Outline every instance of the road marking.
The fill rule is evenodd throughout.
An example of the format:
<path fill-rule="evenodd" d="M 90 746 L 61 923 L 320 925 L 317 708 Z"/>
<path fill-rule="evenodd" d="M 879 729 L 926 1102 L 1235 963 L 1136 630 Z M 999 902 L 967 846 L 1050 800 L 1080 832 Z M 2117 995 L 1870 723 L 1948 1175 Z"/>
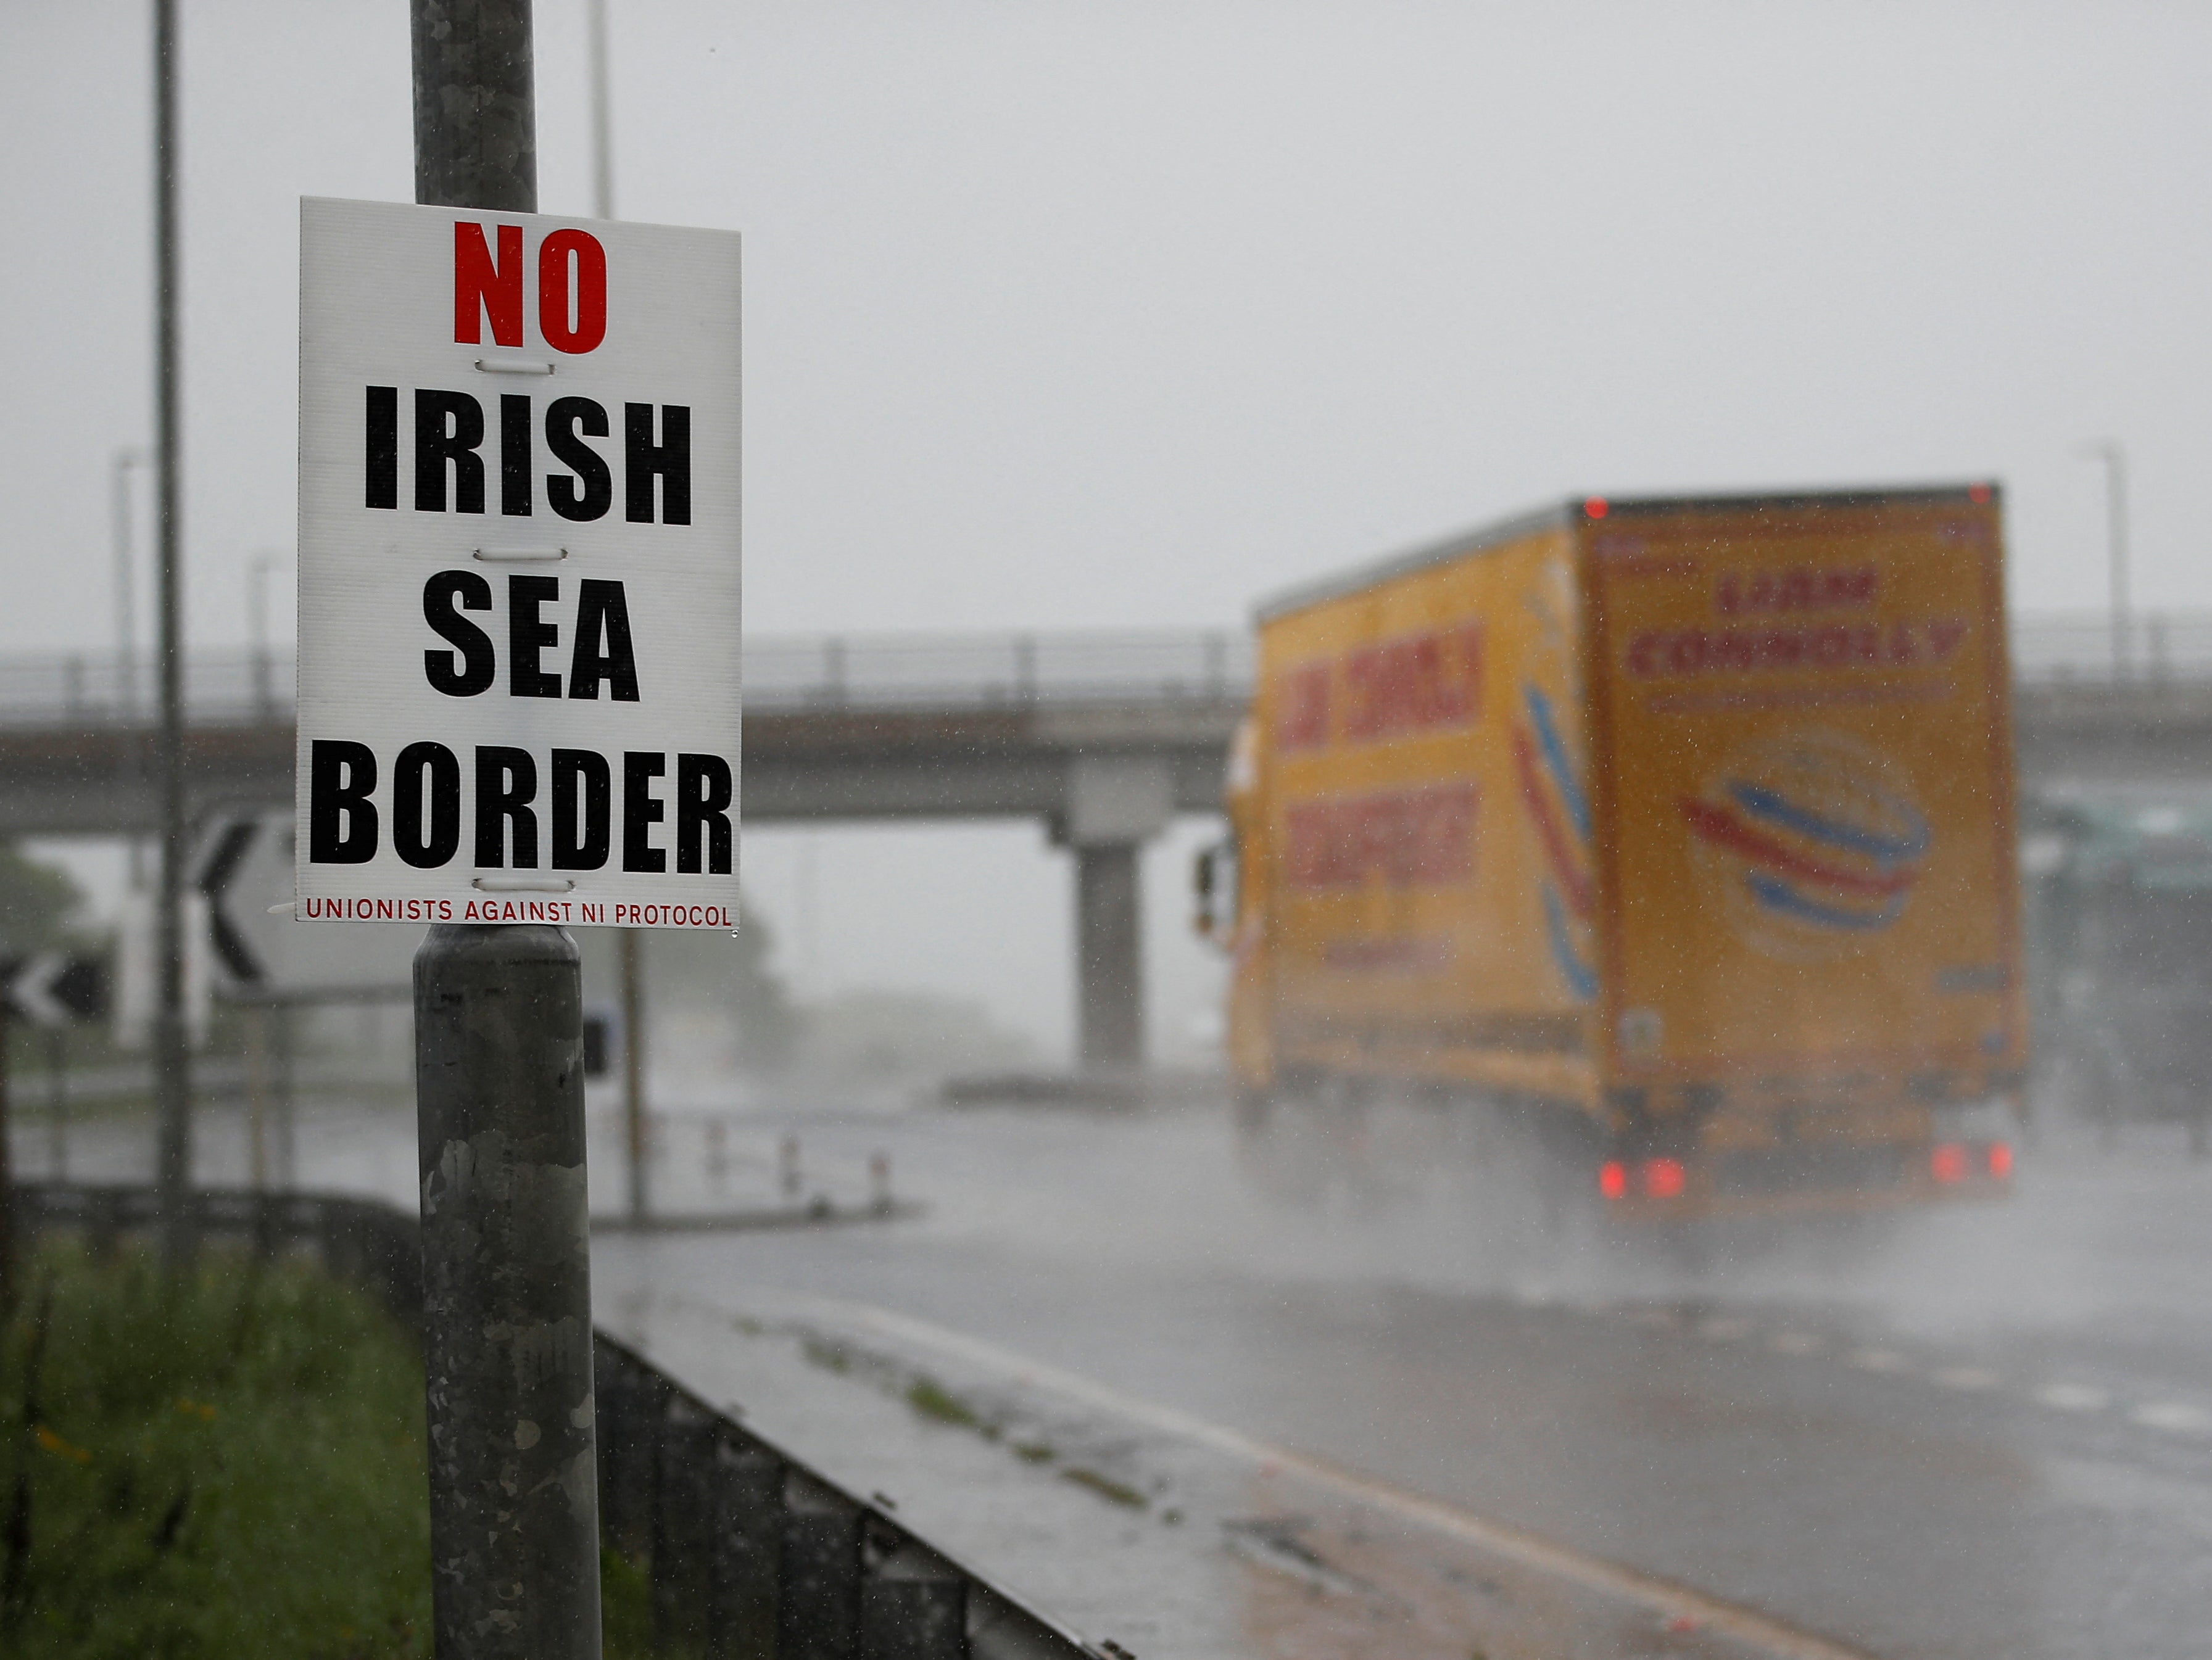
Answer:
<path fill-rule="evenodd" d="M 1984 1368 L 1970 1366 L 1960 1366 L 1940 1370 L 1932 1374 L 1934 1382 L 1947 1387 L 1964 1390 L 1985 1390 L 1995 1387 L 2001 1380 L 1996 1373 Z"/>
<path fill-rule="evenodd" d="M 2058 1383 L 2035 1390 L 2033 1397 L 2039 1403 L 2060 1410 L 2081 1413 L 2092 1413 L 2104 1410 L 2111 1404 L 2112 1396 L 2108 1390 L 2093 1386 Z"/>
<path fill-rule="evenodd" d="M 1810 1334 L 1791 1331 L 1784 1331 L 1773 1335 L 1767 1341 L 1767 1346 L 1775 1352 L 1795 1355 L 1807 1355 L 1819 1352 L 1823 1346 L 1821 1339 Z"/>
<path fill-rule="evenodd" d="M 790 1300 L 819 1309 L 825 1318 L 855 1323 L 1010 1376 L 1018 1376 L 1101 1409 L 1254 1464 L 1264 1473 L 1288 1471 L 1347 1498 L 1413 1519 L 1524 1566 L 1640 1606 L 1674 1631 L 1704 1627 L 1733 1638 L 1779 1660 L 1874 1660 L 1866 1651 L 1796 1628 L 1765 1614 L 1601 1558 L 1307 1455 L 1279 1449 L 1237 1432 L 920 1319 L 863 1304 L 799 1294 Z M 725 1320 L 731 1311 L 685 1299 L 675 1299 Z"/>
<path fill-rule="evenodd" d="M 1680 1318 L 1673 1310 L 1646 1307 L 1628 1312 L 1628 1317 L 1637 1324 L 1650 1328 L 1671 1328 L 1680 1324 Z"/>
<path fill-rule="evenodd" d="M 1849 1357 L 1849 1363 L 1858 1369 L 1879 1373 L 1899 1374 L 1909 1371 L 1910 1364 L 1906 1357 L 1895 1350 L 1882 1348 L 1869 1348 L 1856 1351 Z"/>
<path fill-rule="evenodd" d="M 1707 1318 L 1699 1323 L 1697 1329 L 1700 1336 L 1717 1341 L 1733 1341 L 1750 1333 L 1753 1322 L 1747 1318 L 1736 1316 Z"/>
<path fill-rule="evenodd" d="M 2195 1406 L 2176 1403 L 2152 1403 L 2136 1408 L 2129 1415 L 2134 1422 L 2142 1426 L 2167 1432 L 2194 1434 L 2212 1433 L 2212 1413 Z"/>

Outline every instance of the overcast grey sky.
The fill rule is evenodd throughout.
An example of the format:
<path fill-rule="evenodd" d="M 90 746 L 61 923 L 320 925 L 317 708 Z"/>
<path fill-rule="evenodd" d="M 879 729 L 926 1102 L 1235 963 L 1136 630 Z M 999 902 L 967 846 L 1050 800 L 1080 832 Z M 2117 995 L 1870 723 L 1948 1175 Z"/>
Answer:
<path fill-rule="evenodd" d="M 1261 591 L 1555 495 L 1997 476 L 2009 487 L 2016 607 L 2093 608 L 2103 596 L 2100 478 L 2077 446 L 2109 433 L 2131 452 L 2140 596 L 2153 605 L 2212 607 L 2212 578 L 2188 503 L 2212 437 L 2212 211 L 2199 178 L 2212 146 L 2212 9 L 2174 3 L 1413 3 L 1216 1 L 891 4 L 611 0 L 618 208 L 628 217 L 738 228 L 748 236 L 748 611 L 752 631 L 1235 623 Z M 403 0 L 183 0 L 189 626 L 202 641 L 242 639 L 246 559 L 292 542 L 297 197 L 411 195 Z M 108 457 L 149 432 L 147 6 L 94 0 L 7 0 L 0 8 L 0 197 L 11 233 L 0 276 L 8 341 L 0 496 L 11 603 L 0 609 L 0 653 L 107 639 Z M 541 196 L 548 211 L 584 211 L 588 196 L 580 0 L 539 0 Z M 842 840 L 896 895 L 960 866 L 981 889 L 1013 867 L 988 837 L 901 855 L 879 836 Z M 920 899 L 894 926 L 824 979 L 884 978 L 933 924 Z M 1037 1030 L 1064 1031 L 1065 987 L 1007 967 L 993 1000 Z M 1065 881 L 1031 837 L 1023 882 Z"/>

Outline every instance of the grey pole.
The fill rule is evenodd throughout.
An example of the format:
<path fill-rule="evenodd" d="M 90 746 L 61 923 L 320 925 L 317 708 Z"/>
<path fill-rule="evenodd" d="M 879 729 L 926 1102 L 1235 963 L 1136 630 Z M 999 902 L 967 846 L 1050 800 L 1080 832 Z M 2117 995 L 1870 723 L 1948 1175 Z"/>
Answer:
<path fill-rule="evenodd" d="M 280 1002 L 272 1006 L 275 1087 L 277 1117 L 277 1178 L 280 1185 L 288 1190 L 296 1186 L 298 1178 L 295 1091 L 294 1065 L 294 1014 L 291 1003 Z"/>
<path fill-rule="evenodd" d="M 412 0 L 413 92 L 416 194 L 418 203 L 523 213 L 537 211 L 531 9 L 528 0 Z"/>
<path fill-rule="evenodd" d="M 645 1007 L 642 942 L 639 930 L 629 929 L 620 931 L 618 950 L 622 1001 L 625 1149 L 628 1164 L 627 1208 L 632 1224 L 643 1224 L 649 1212 L 649 1144 L 647 1094 L 647 1018 Z"/>
<path fill-rule="evenodd" d="M 414 965 L 435 1655 L 441 1660 L 598 1660 L 600 1634 L 580 960 L 574 940 L 555 926 L 440 926 L 430 929 Z M 535 211 L 534 104 L 529 0 L 411 0 L 417 201 L 522 214 Z"/>
<path fill-rule="evenodd" d="M 547 925 L 443 926 L 432 927 L 414 961 L 434 1634 L 437 1660 L 596 1660 L 601 1650 L 579 951 L 565 930 Z"/>
<path fill-rule="evenodd" d="M 2116 678 L 2124 682 L 2132 678 L 2133 658 L 2130 609 L 2125 457 L 2119 442 L 2109 439 L 2100 448 L 2107 470 L 2107 515 L 2110 603 L 2114 635 L 2114 663 Z"/>
<path fill-rule="evenodd" d="M 250 562 L 248 574 L 248 603 L 252 701 L 256 719 L 273 722 L 276 710 L 267 588 L 269 578 L 286 557 L 272 550 L 257 554 Z"/>
<path fill-rule="evenodd" d="M 153 456 L 143 447 L 124 446 L 115 452 L 112 471 L 112 595 L 116 632 L 118 760 L 118 772 L 124 798 L 133 804 L 141 782 L 137 615 L 137 575 L 135 565 L 131 471 L 152 465 Z M 126 833 L 129 884 L 133 895 L 143 892 L 143 837 L 135 827 Z"/>
<path fill-rule="evenodd" d="M 632 1224 L 643 1224 L 650 1210 L 649 1131 L 647 1093 L 647 1033 L 643 937 L 637 930 L 626 930 L 619 936 L 618 959 L 623 1037 L 623 1098 L 628 1211 Z M 605 0 L 587 0 L 587 43 L 589 57 L 592 144 L 592 215 L 602 220 L 614 217 L 614 206 L 607 29 Z"/>
<path fill-rule="evenodd" d="M 185 824 L 183 771 L 178 305 L 176 33 L 174 0 L 155 0 L 156 330 L 155 442 L 157 494 L 158 771 L 161 849 L 155 923 L 157 980 L 153 1035 L 158 1137 L 156 1168 L 163 1258 L 173 1269 L 182 1263 L 190 1244 L 185 1209 L 191 1172 L 191 1076 L 185 1009 L 183 894 Z"/>
<path fill-rule="evenodd" d="M 587 21 L 593 152 L 593 215 L 602 220 L 614 218 L 609 68 L 605 0 L 587 0 Z"/>
<path fill-rule="evenodd" d="M 67 1103 L 68 1069 L 66 1027 L 54 1027 L 47 1031 L 49 1075 L 49 1179 L 64 1183 L 68 1178 L 68 1112 Z"/>
<path fill-rule="evenodd" d="M 2132 677 L 2132 647 L 2130 594 L 2124 451 L 2118 440 L 2107 439 L 2084 445 L 2079 453 L 2101 463 L 2106 472 L 2106 491 L 2110 642 L 2114 683 L 2124 683 Z"/>
<path fill-rule="evenodd" d="M 9 1309 L 17 1293 L 17 1230 L 15 1226 L 14 1179 L 9 1157 L 11 1138 L 9 1133 L 10 1105 L 9 1055 L 11 1021 L 4 1007 L 0 1007 L 0 1309 Z"/>
<path fill-rule="evenodd" d="M 137 625 L 131 471 L 150 463 L 151 457 L 143 449 L 125 445 L 113 453 L 111 476 L 112 582 L 118 669 L 117 695 L 119 712 L 125 720 L 135 723 L 137 717 Z"/>

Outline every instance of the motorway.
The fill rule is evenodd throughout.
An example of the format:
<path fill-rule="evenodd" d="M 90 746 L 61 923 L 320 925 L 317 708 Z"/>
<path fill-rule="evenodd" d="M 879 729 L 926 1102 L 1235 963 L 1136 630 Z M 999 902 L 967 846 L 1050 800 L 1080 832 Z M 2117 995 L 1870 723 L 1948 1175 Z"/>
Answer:
<path fill-rule="evenodd" d="M 1729 1650 L 1977 1660 L 2202 1656 L 2212 1605 L 2212 1168 L 2150 1130 L 2110 1154 L 2056 1137 L 2023 1163 L 2019 1194 L 2005 1206 L 1912 1218 L 1881 1236 L 1722 1262 L 1695 1280 L 1575 1243 L 1510 1252 L 1480 1217 L 1511 1197 L 1436 1173 L 1389 1198 L 1334 1193 L 1301 1209 L 1272 1201 L 1243 1166 L 1225 1113 L 1198 1107 L 1141 1117 L 786 1100 L 731 1116 L 710 1087 L 674 1099 L 655 1164 L 664 1205 L 680 1211 L 752 1202 L 771 1193 L 775 1141 L 799 1137 L 805 1190 L 860 1198 L 869 1154 L 889 1154 L 901 1195 L 927 1205 L 919 1219 L 842 1229 L 603 1237 L 594 1251 L 602 1316 L 658 1294 L 744 1318 L 810 1299 L 867 1313 L 940 1354 L 1062 1381 L 1069 1399 L 1267 1450 L 1555 1551 L 1573 1574 L 1626 1570 L 1786 1633 Z M 405 1195 L 410 1160 L 405 1115 L 311 1118 L 304 1141 L 311 1173 Z M 1172 1449 L 1132 1436 L 1112 1452 L 1115 1481 L 1152 1492 L 1178 1480 Z M 1250 1652 L 1442 1652 L 1368 1637 L 1358 1644 L 1254 1644 Z M 1609 1653 L 1704 1653 L 1656 1630 Z M 620 1191 L 611 1123 L 595 1163 L 601 1195 Z M 229 1162 L 222 1123 L 210 1124 L 209 1165 Z M 41 1140 L 27 1132 L 18 1155 L 34 1172 Z"/>

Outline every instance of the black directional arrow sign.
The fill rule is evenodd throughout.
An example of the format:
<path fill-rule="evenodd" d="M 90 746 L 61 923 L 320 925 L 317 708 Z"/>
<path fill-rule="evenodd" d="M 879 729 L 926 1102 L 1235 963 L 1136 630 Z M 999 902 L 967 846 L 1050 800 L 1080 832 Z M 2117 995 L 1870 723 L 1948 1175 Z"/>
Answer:
<path fill-rule="evenodd" d="M 246 815 L 218 818 L 204 831 L 196 884 L 208 898 L 210 940 L 216 955 L 231 978 L 243 986 L 260 985 L 270 978 L 266 963 L 230 909 L 231 891 L 246 861 L 264 833 L 264 815 Z"/>
<path fill-rule="evenodd" d="M 107 965 L 101 960 L 52 953 L 27 957 L 0 958 L 0 1013 L 46 1027 L 61 1027 L 77 1021 L 97 1021 L 106 1014 L 110 1001 Z"/>

